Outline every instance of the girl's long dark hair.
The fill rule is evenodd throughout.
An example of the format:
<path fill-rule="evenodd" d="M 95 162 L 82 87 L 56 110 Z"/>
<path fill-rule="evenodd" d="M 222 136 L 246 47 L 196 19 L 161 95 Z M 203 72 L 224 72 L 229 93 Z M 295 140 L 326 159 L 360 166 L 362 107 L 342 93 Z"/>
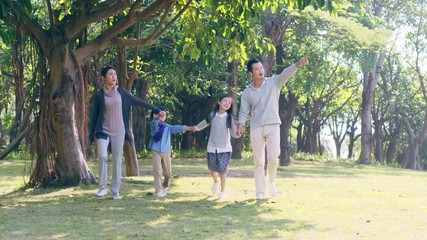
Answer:
<path fill-rule="evenodd" d="M 226 124 L 227 128 L 231 128 L 232 127 L 232 123 L 233 103 L 229 106 L 231 107 L 226 111 L 228 115 L 227 116 Z M 215 106 L 214 110 L 210 113 L 208 115 L 206 118 L 206 122 L 210 124 L 218 111 L 219 111 L 220 105 L 219 107 L 219 103 L 218 102 Z M 224 95 L 220 97 L 219 100 L 220 102 L 223 98 L 228 97 L 232 98 L 231 97 L 227 95 Z"/>

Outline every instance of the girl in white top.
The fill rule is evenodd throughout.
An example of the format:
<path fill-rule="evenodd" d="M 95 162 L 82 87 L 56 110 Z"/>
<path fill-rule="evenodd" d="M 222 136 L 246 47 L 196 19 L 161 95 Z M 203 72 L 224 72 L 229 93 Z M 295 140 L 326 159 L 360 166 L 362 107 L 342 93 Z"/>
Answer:
<path fill-rule="evenodd" d="M 230 138 L 232 136 L 236 138 L 238 137 L 236 133 L 237 129 L 235 121 L 232 115 L 233 106 L 232 108 L 233 99 L 228 96 L 222 96 L 216 105 L 214 111 L 210 113 L 206 119 L 197 124 L 195 131 L 199 131 L 209 126 L 211 126 L 207 149 L 207 162 L 209 170 L 211 170 L 211 175 L 213 179 L 212 193 L 217 193 L 220 187 L 219 199 L 223 199 L 226 197 L 225 186 L 227 176 L 228 166 L 230 162 L 232 149 Z M 218 179 L 218 174 L 220 179 L 220 185 Z"/>

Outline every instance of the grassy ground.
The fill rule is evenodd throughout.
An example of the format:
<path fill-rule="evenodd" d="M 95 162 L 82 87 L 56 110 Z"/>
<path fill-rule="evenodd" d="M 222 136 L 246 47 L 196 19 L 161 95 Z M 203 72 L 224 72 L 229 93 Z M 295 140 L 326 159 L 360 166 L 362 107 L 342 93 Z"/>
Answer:
<path fill-rule="evenodd" d="M 169 195 L 164 199 L 158 199 L 153 194 L 153 180 L 151 174 L 151 160 L 141 160 L 141 177 L 124 178 L 121 191 L 123 199 L 119 201 L 112 200 L 110 195 L 105 198 L 98 198 L 94 195 L 98 187 L 94 185 L 65 188 L 19 190 L 27 179 L 24 174 L 30 167 L 31 162 L 11 160 L 0 162 L 0 239 L 305 239 L 427 239 L 427 173 L 377 166 L 363 166 L 347 163 L 329 163 L 296 161 L 289 167 L 279 169 L 277 182 L 278 196 L 259 201 L 255 200 L 254 183 L 252 175 L 252 165 L 250 160 L 233 160 L 229 171 L 228 196 L 227 201 L 218 201 L 216 196 L 210 194 L 211 180 L 203 159 L 173 159 L 173 171 L 177 176 L 173 181 Z M 96 166 L 91 162 L 91 169 L 96 172 Z"/>

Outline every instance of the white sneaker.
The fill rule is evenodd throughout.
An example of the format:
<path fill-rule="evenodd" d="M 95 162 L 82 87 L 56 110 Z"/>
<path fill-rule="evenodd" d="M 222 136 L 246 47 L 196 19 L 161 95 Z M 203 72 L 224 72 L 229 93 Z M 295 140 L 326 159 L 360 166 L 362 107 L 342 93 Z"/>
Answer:
<path fill-rule="evenodd" d="M 168 194 L 162 190 L 156 194 L 158 198 L 162 198 L 166 196 Z"/>
<path fill-rule="evenodd" d="M 120 193 L 113 193 L 113 199 L 116 200 L 120 200 L 122 197 L 118 194 Z"/>
<path fill-rule="evenodd" d="M 211 189 L 213 194 L 218 193 L 219 189 L 219 182 L 214 182 L 212 185 L 212 189 Z"/>
<path fill-rule="evenodd" d="M 162 190 L 165 195 L 166 196 L 168 192 L 168 187 L 164 187 L 163 189 L 162 187 Z"/>
<path fill-rule="evenodd" d="M 101 197 L 105 196 L 106 194 L 107 196 L 108 190 L 108 189 L 104 186 L 99 189 L 99 190 L 96 194 L 96 196 Z"/>
<path fill-rule="evenodd" d="M 259 200 L 265 199 L 264 198 L 264 193 L 259 192 L 256 194 L 256 198 Z"/>
<path fill-rule="evenodd" d="M 270 196 L 275 196 L 277 195 L 277 191 L 275 187 L 274 183 L 270 183 L 269 190 Z"/>
<path fill-rule="evenodd" d="M 221 193 L 220 191 L 219 198 L 220 200 L 223 199 L 227 198 L 226 197 L 226 192 L 222 191 Z"/>

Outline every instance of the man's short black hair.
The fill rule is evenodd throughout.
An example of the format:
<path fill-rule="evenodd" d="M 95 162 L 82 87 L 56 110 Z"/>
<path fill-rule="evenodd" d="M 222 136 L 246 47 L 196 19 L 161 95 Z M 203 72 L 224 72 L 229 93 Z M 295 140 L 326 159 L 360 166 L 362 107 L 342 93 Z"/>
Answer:
<path fill-rule="evenodd" d="M 249 60 L 249 62 L 247 64 L 247 72 L 251 72 L 253 70 L 252 65 L 256 63 L 257 63 L 261 62 L 259 60 L 254 58 L 254 59 Z"/>
<path fill-rule="evenodd" d="M 101 70 L 101 76 L 105 77 L 107 73 L 110 69 L 113 69 L 113 67 L 109 65 L 105 65 L 107 66 L 103 66 Z"/>

